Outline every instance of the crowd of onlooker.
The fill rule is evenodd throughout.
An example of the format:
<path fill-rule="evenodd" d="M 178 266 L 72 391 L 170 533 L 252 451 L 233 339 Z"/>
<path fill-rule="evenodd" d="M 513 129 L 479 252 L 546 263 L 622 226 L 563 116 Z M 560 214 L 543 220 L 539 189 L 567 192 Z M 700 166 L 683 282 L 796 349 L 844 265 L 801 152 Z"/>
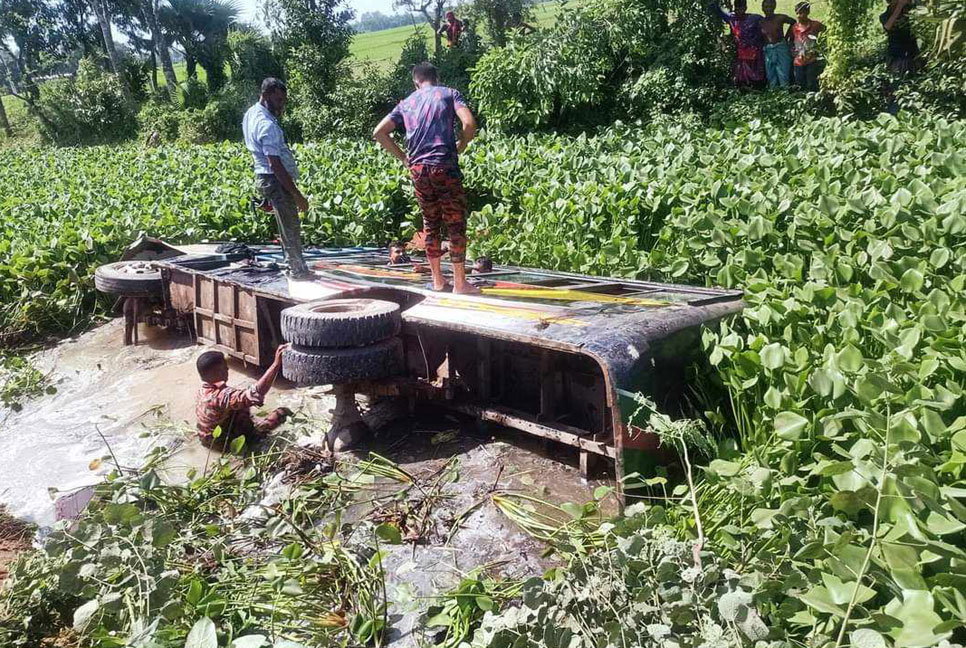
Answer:
<path fill-rule="evenodd" d="M 806 1 L 798 2 L 795 7 L 795 18 L 776 12 L 776 0 L 762 0 L 762 15 L 748 12 L 747 0 L 734 0 L 732 12 L 724 11 L 717 0 L 711 4 L 711 10 L 729 25 L 737 43 L 737 53 L 734 69 L 734 82 L 739 87 L 751 88 L 796 86 L 809 91 L 817 91 L 819 76 L 823 67 L 817 40 L 826 29 L 824 24 L 810 17 L 811 5 Z M 880 21 L 887 35 L 887 64 L 894 73 L 903 74 L 915 71 L 921 63 L 919 47 L 907 16 L 914 0 L 890 0 L 887 9 L 880 15 Z"/>

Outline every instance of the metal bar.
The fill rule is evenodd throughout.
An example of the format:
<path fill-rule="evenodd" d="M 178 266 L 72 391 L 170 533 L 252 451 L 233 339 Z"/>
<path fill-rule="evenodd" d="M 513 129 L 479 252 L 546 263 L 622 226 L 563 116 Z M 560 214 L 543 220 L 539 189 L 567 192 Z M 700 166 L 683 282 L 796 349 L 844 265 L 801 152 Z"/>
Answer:
<path fill-rule="evenodd" d="M 559 424 L 553 426 L 537 423 L 521 412 L 504 408 L 482 408 L 474 405 L 462 404 L 456 404 L 447 406 L 463 413 L 531 434 L 563 443 L 580 449 L 584 451 L 611 458 L 616 460 L 617 456 L 616 448 L 599 441 L 593 441 L 582 437 L 581 434 L 587 435 L 586 431 Z"/>

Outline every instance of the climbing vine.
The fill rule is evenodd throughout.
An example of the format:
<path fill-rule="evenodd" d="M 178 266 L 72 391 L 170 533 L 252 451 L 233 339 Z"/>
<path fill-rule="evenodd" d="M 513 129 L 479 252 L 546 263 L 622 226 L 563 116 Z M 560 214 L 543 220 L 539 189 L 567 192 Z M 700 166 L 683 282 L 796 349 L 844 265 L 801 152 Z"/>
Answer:
<path fill-rule="evenodd" d="M 872 23 L 871 10 L 876 5 L 875 0 L 829 0 L 829 10 L 827 22 L 827 67 L 822 79 L 826 87 L 834 91 L 844 86 L 856 68 L 855 62 L 859 57 L 868 27 Z"/>

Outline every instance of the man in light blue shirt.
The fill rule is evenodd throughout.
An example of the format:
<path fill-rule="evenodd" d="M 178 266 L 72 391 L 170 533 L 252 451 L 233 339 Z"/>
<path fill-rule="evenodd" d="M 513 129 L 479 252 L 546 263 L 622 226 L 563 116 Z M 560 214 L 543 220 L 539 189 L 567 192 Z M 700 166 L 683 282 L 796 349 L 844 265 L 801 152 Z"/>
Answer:
<path fill-rule="evenodd" d="M 284 108 L 288 90 L 280 79 L 267 78 L 262 82 L 260 100 L 245 113 L 242 125 L 245 144 L 252 155 L 257 188 L 262 196 L 271 201 L 274 207 L 282 246 L 292 278 L 305 278 L 311 275 L 302 255 L 299 213 L 308 211 L 308 201 L 295 184 L 300 174 L 294 155 L 286 142 L 281 128 L 277 121 Z"/>

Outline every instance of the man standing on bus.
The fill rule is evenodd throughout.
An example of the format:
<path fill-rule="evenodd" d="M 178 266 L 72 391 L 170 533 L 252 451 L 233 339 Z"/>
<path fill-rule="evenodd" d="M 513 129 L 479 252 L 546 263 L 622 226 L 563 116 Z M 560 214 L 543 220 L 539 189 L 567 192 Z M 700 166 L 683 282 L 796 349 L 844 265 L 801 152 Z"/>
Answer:
<path fill-rule="evenodd" d="M 269 77 L 262 82 L 260 99 L 245 114 L 242 125 L 245 144 L 252 155 L 257 188 L 262 196 L 273 204 L 281 243 L 292 279 L 303 279 L 311 276 L 302 254 L 299 212 L 306 213 L 309 203 L 296 184 L 299 176 L 299 170 L 294 156 L 286 141 L 278 120 L 283 111 L 287 96 L 287 88 L 281 80 Z"/>
<path fill-rule="evenodd" d="M 413 67 L 413 81 L 417 89 L 380 122 L 373 134 L 376 141 L 409 168 L 417 199 L 422 212 L 426 251 L 432 274 L 432 290 L 442 292 L 451 290 L 459 294 L 479 294 L 480 290 L 467 281 L 465 268 L 467 203 L 458 158 L 477 133 L 476 120 L 457 90 L 438 85 L 437 68 L 425 61 Z M 446 282 L 441 269 L 442 243 L 441 232 L 444 221 L 448 232 L 450 257 L 453 270 L 453 286 Z M 406 130 L 408 156 L 392 139 L 391 133 L 402 125 Z M 462 126 L 460 139 L 455 136 L 455 121 L 458 116 Z"/>

